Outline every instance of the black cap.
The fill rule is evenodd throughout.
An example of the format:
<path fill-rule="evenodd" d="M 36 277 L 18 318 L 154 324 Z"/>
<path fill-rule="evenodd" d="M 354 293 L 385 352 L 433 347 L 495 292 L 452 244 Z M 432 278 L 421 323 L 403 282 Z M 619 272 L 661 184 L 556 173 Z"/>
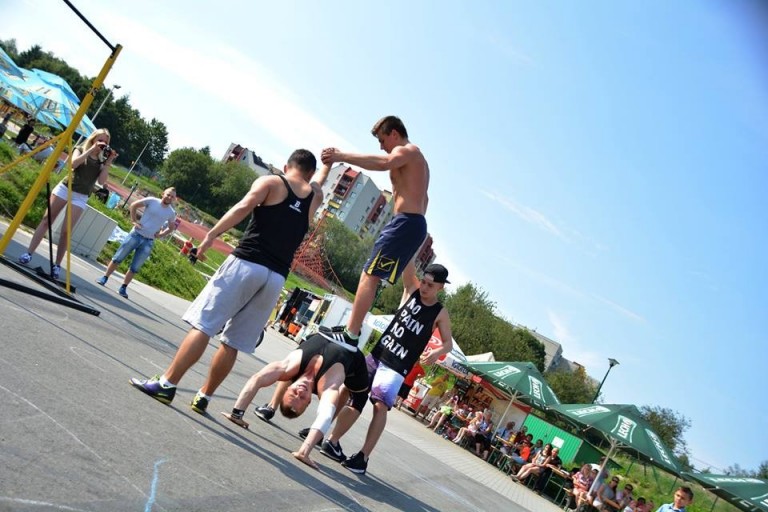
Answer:
<path fill-rule="evenodd" d="M 436 283 L 446 283 L 450 284 L 450 281 L 448 281 L 448 271 L 443 265 L 437 264 L 429 264 L 424 271 L 424 275 L 429 274 L 433 277 L 433 281 Z"/>

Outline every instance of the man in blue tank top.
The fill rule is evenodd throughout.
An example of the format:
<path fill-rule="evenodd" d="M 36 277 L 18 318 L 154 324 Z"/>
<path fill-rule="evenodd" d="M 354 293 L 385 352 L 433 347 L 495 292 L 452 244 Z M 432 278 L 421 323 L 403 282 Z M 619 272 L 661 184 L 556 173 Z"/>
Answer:
<path fill-rule="evenodd" d="M 192 326 L 183 340 L 170 365 L 162 374 L 150 379 L 131 378 L 130 384 L 162 403 L 170 404 L 175 395 L 176 386 L 184 375 L 202 356 L 211 337 L 220 332 L 221 343 L 212 360 L 207 379 L 190 404 L 195 412 L 205 414 L 210 398 L 234 366 L 239 351 L 252 353 L 263 338 L 263 329 L 282 289 L 295 253 L 307 232 L 310 222 L 322 201 L 322 185 L 328 175 L 329 167 L 324 165 L 315 176 L 316 160 L 311 151 L 300 149 L 293 152 L 284 168 L 284 175 L 267 175 L 255 180 L 249 192 L 210 229 L 197 249 L 197 257 L 202 260 L 216 238 L 251 215 L 251 219 L 238 246 L 222 264 L 184 314 L 183 319 Z"/>

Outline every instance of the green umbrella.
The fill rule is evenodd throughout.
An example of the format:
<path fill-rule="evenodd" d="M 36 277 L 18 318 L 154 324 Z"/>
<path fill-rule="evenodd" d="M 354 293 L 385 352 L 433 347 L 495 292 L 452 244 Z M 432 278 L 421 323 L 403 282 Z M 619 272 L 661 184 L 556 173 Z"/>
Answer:
<path fill-rule="evenodd" d="M 513 401 L 518 398 L 527 403 L 539 409 L 544 410 L 551 405 L 561 403 L 557 397 L 535 365 L 529 362 L 473 362 L 468 361 L 459 363 L 469 371 L 483 377 L 496 387 L 513 396 Z"/>
<path fill-rule="evenodd" d="M 677 459 L 665 445 L 658 434 L 654 432 L 650 425 L 643 417 L 641 412 L 634 405 L 622 404 L 562 404 L 552 406 L 548 409 L 587 429 L 593 429 L 605 436 L 611 445 L 603 464 L 603 468 L 614 452 L 620 448 L 637 453 L 640 458 L 644 458 L 656 465 L 676 475 L 680 474 L 682 469 Z"/>
<path fill-rule="evenodd" d="M 768 511 L 768 482 L 757 478 L 722 475 L 703 473 L 686 473 L 682 474 L 685 479 L 692 480 L 700 484 L 707 490 L 742 510 L 746 512 L 763 512 Z"/>
<path fill-rule="evenodd" d="M 501 426 L 512 404 L 518 399 L 542 410 L 546 409 L 548 405 L 559 404 L 559 400 L 535 365 L 529 362 L 478 362 L 462 361 L 462 362 L 453 363 L 464 367 L 469 371 L 486 379 L 497 388 L 511 395 L 511 400 L 497 424 Z"/>

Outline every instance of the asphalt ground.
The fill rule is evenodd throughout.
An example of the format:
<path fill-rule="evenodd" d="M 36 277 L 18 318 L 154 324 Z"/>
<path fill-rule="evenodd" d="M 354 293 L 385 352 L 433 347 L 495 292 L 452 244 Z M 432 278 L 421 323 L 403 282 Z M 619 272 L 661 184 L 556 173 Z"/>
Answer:
<path fill-rule="evenodd" d="M 165 406 L 128 385 L 129 378 L 162 373 L 188 328 L 179 318 L 188 303 L 137 282 L 131 284 L 127 301 L 115 293 L 123 277 L 115 274 L 105 288 L 93 282 L 104 271 L 102 265 L 72 257 L 72 282 L 77 288 L 76 297 L 101 311 L 98 317 L 0 286 L 0 511 L 319 511 L 543 511 L 556 510 L 552 504 L 499 476 L 501 472 L 431 433 L 407 414 L 394 411 L 364 476 L 353 474 L 316 451 L 313 458 L 323 466 L 317 472 L 294 459 L 290 453 L 302 444 L 296 432 L 313 421 L 316 400 L 303 417 L 292 421 L 278 416 L 268 425 L 247 411 L 250 430 L 241 429 L 218 414 L 230 410 L 244 382 L 267 362 L 281 358 L 296 345 L 271 329 L 254 355 L 240 355 L 235 368 L 211 402 L 208 415 L 197 415 L 188 404 L 203 381 L 218 342 L 214 339 L 200 362 L 182 379 L 173 405 Z M 349 456 L 361 446 L 370 419 L 370 406 L 341 443 Z M 5 265 L 0 265 L 0 278 L 45 291 L 35 283 Z M 18 233 L 4 256 L 14 260 L 28 240 L 26 233 Z M 253 405 L 267 402 L 272 388 L 260 391 Z M 31 266 L 45 263 L 38 253 Z M 526 492 L 523 500 L 508 497 Z M 47 253 L 46 241 L 40 250 Z"/>

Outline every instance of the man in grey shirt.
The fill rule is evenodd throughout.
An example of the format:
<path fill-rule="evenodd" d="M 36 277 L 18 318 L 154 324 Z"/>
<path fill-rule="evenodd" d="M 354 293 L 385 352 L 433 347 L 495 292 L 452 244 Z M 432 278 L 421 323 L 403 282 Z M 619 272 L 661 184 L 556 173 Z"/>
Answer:
<path fill-rule="evenodd" d="M 134 252 L 130 267 L 118 292 L 123 298 L 128 298 L 127 287 L 146 260 L 150 254 L 156 238 L 166 236 L 172 233 L 176 227 L 175 223 L 176 215 L 172 205 L 176 198 L 176 189 L 172 187 L 164 191 L 161 199 L 153 198 L 146 198 L 132 203 L 129 209 L 132 222 L 134 227 L 115 253 L 107 268 L 105 275 L 96 281 L 103 286 L 107 283 L 109 277 L 123 260 L 130 254 Z M 145 208 L 140 220 L 137 220 L 137 210 L 141 207 Z"/>

